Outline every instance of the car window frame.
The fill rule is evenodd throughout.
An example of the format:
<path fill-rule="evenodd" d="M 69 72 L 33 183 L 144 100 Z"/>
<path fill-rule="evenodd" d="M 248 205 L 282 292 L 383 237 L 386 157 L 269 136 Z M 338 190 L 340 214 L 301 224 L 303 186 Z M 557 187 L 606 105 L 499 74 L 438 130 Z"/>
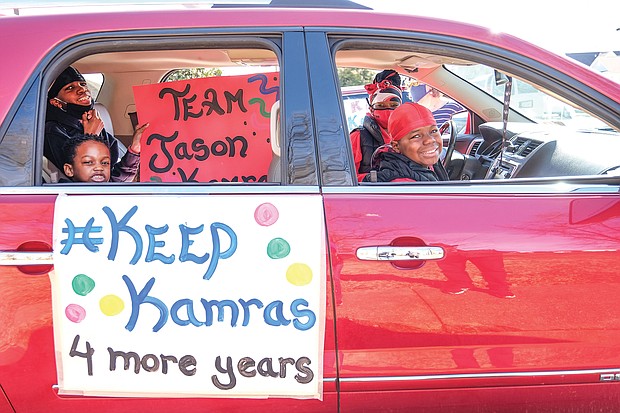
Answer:
<path fill-rule="evenodd" d="M 36 68 L 32 76 L 37 78 L 27 84 L 25 89 L 30 91 L 29 98 L 33 93 L 38 102 L 34 110 L 29 113 L 30 121 L 34 126 L 29 134 L 32 146 L 31 171 L 19 181 L 19 186 L 43 186 L 42 167 L 45 112 L 47 88 L 64 67 L 85 56 L 110 51 L 134 51 L 166 48 L 173 49 L 232 47 L 247 47 L 252 44 L 270 49 L 276 54 L 281 74 L 280 84 L 283 91 L 281 95 L 282 107 L 282 119 L 286 122 L 297 122 L 289 113 L 302 111 L 308 113 L 310 109 L 309 98 L 298 85 L 293 93 L 287 93 L 284 85 L 288 77 L 290 86 L 296 84 L 289 79 L 300 79 L 307 76 L 303 43 L 302 30 L 298 27 L 230 29 L 224 31 L 210 28 L 184 29 L 182 35 L 176 30 L 168 29 L 109 32 L 104 35 L 96 32 L 80 35 L 66 40 L 49 51 Z M 306 142 L 300 146 L 298 140 L 287 137 L 283 132 L 281 138 L 285 143 L 282 149 L 282 159 L 286 159 L 286 164 L 281 167 L 286 173 L 279 186 L 301 185 L 306 186 L 317 186 L 316 161 L 308 162 L 307 154 L 316 152 L 313 134 L 305 134 Z M 15 118 L 16 114 L 23 113 L 23 106 L 26 92 L 22 92 L 23 98 L 13 104 L 3 128 L 2 139 L 13 123 L 9 119 Z M 290 164 L 300 165 L 299 161 L 288 159 L 289 153 L 306 154 L 306 160 L 303 171 L 294 171 Z M 295 57 L 284 58 L 286 42 L 291 44 L 287 52 Z M 201 185 L 224 185 L 225 183 L 201 183 Z M 272 187 L 279 183 L 265 183 Z M 309 113 L 305 119 L 312 119 Z M 293 151 L 291 146 L 299 146 Z M 279 128 L 284 131 L 293 129 Z"/>
<path fill-rule="evenodd" d="M 421 51 L 425 53 L 436 53 L 458 58 L 467 59 L 494 67 L 517 76 L 521 76 L 560 96 L 573 102 L 611 124 L 620 124 L 620 114 L 609 109 L 614 104 L 613 100 L 591 87 L 554 68 L 532 58 L 488 44 L 446 35 L 378 29 L 341 29 L 330 30 L 327 41 L 330 47 L 331 63 L 336 61 L 336 54 L 339 50 L 349 47 Z M 563 176 L 561 177 L 521 178 L 500 182 L 490 180 L 433 182 L 427 185 L 420 184 L 390 185 L 401 191 L 418 192 L 423 188 L 422 192 L 434 187 L 443 188 L 438 192 L 445 191 L 448 186 L 451 191 L 488 193 L 493 188 L 504 185 L 509 187 L 510 191 L 500 190 L 498 192 L 535 192 L 556 191 L 548 185 L 562 181 L 579 185 L 583 182 L 593 182 L 590 190 L 599 191 L 606 189 L 593 187 L 603 182 L 618 186 L 613 177 L 595 176 Z M 332 186 L 357 186 L 357 190 L 376 192 L 386 190 L 387 185 L 361 184 L 354 178 L 351 185 L 343 185 L 336 182 Z M 332 110 L 342 112 L 342 118 L 346 120 L 343 104 L 339 101 L 339 107 Z M 325 165 L 322 171 L 324 176 L 330 174 L 329 167 Z M 337 66 L 333 63 L 332 72 L 337 80 Z M 318 145 L 324 145 L 324 141 L 320 140 Z M 346 131 L 346 121 L 342 127 Z"/>

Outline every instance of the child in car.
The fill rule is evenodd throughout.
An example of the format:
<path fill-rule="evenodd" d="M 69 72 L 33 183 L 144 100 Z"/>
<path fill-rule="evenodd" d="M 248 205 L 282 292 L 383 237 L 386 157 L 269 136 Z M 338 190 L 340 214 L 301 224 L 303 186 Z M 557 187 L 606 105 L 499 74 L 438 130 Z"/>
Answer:
<path fill-rule="evenodd" d="M 415 103 L 404 103 L 394 110 L 388 122 L 388 130 L 392 138 L 387 151 L 381 152 L 379 156 L 379 168 L 376 174 L 376 182 L 442 181 L 450 180 L 439 158 L 442 151 L 443 144 L 441 135 L 431 111 L 422 105 Z M 363 178 L 364 182 L 375 182 L 374 174 L 370 173 Z"/>
<path fill-rule="evenodd" d="M 123 175 L 135 175 L 139 166 L 139 153 L 131 156 L 126 155 L 121 159 L 119 167 L 120 175 L 111 177 L 111 157 L 110 150 L 105 139 L 99 135 L 89 134 L 79 134 L 66 140 L 63 146 L 63 151 L 66 160 L 63 166 L 64 172 L 69 179 L 61 179 L 60 182 L 93 182 L 97 183 L 110 181 L 115 182 L 125 182 Z"/>
<path fill-rule="evenodd" d="M 71 182 L 108 182 L 110 178 L 111 161 L 110 156 L 110 150 L 105 140 L 98 135 L 90 134 L 82 134 L 66 140 L 63 146 L 63 151 L 66 157 L 66 161 L 63 166 L 64 172 Z"/>

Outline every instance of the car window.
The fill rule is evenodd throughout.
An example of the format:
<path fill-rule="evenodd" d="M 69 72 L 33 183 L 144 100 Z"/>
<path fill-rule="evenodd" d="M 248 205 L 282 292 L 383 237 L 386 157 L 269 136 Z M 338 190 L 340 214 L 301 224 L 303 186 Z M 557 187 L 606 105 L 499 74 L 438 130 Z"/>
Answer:
<path fill-rule="evenodd" d="M 385 50 L 364 50 L 361 44 L 351 45 L 344 41 L 336 44 L 343 49 L 335 50 L 335 59 L 339 75 L 344 67 L 373 68 L 377 73 L 381 67 L 397 68 L 400 74 L 411 78 L 410 95 L 419 103 L 427 107 L 438 120 L 440 110 L 427 100 L 431 90 L 435 91 L 440 105 L 455 106 L 450 115 L 456 132 L 452 135 L 448 128 L 442 136 L 443 148 L 438 161 L 446 168 L 450 184 L 475 181 L 501 183 L 512 183 L 516 178 L 544 184 L 549 182 L 539 179 L 608 176 L 620 166 L 620 135 L 612 127 L 583 106 L 588 104 L 574 89 L 535 75 L 525 67 L 512 66 L 498 54 L 495 63 L 478 61 L 483 58 L 473 52 L 460 55 L 456 52 L 416 50 L 414 46 L 399 48 L 395 45 L 386 45 Z M 504 95 L 506 88 L 506 79 L 511 79 L 510 111 L 503 117 Z M 365 159 L 366 154 L 359 147 L 358 138 L 352 136 L 353 159 Z M 585 141 L 589 147 L 606 148 L 603 153 L 597 152 L 595 156 L 582 148 Z M 343 90 L 343 106 L 348 125 L 351 119 L 349 106 Z M 371 171 L 361 171 L 362 166 L 356 165 L 359 182 L 365 186 L 364 177 Z M 373 156 L 372 169 L 380 170 L 379 162 Z M 401 62 L 395 66 L 389 66 L 389 62 Z M 379 143 L 374 143 L 373 151 L 377 151 Z M 381 160 L 387 156 L 377 153 Z M 369 55 L 378 56 L 374 61 Z"/>
<path fill-rule="evenodd" d="M 604 123 L 567 102 L 562 101 L 527 82 L 518 78 L 513 78 L 510 102 L 510 107 L 537 123 L 555 123 L 574 128 L 608 129 Z M 505 89 L 502 84 L 498 84 L 495 80 L 495 73 L 493 68 L 484 65 L 478 64 L 465 66 L 447 65 L 448 70 L 461 77 L 472 85 L 490 94 L 499 101 L 503 102 Z"/>
<path fill-rule="evenodd" d="M 362 126 L 364 117 L 368 110 L 368 94 L 362 84 L 361 86 L 343 87 L 342 92 L 343 103 L 346 116 L 348 129 L 351 131 L 356 128 Z"/>
<path fill-rule="evenodd" d="M 184 49 L 131 51 L 123 52 L 121 47 L 109 52 L 97 52 L 57 66 L 56 72 L 70 64 L 84 76 L 91 94 L 99 104 L 96 108 L 105 124 L 104 131 L 110 130 L 120 145 L 118 155 L 120 159 L 132 142 L 133 132 L 140 122 L 149 124 L 142 139 L 139 169 L 132 181 L 155 183 L 228 183 L 253 184 L 277 181 L 275 170 L 280 167 L 271 142 L 277 124 L 271 118 L 272 109 L 280 98 L 280 82 L 278 58 L 274 51 L 262 48 L 188 50 Z M 43 140 L 33 141 L 37 107 L 44 107 L 47 102 L 39 102 L 34 89 L 24 100 L 0 143 L 3 174 L 0 178 L 4 186 L 29 185 L 33 182 L 53 183 L 67 181 L 62 165 L 56 165 L 45 156 L 33 163 L 32 155 L 38 145 L 43 146 Z M 217 63 L 209 67 L 178 67 L 177 63 L 203 62 L 216 55 Z M 35 164 L 43 166 L 41 179 L 34 172 Z M 229 56 L 228 67 L 218 58 L 222 55 Z M 166 66 L 159 63 L 164 53 L 170 64 Z M 246 60 L 253 63 L 239 65 Z M 41 123 L 41 139 L 44 134 Z"/>
<path fill-rule="evenodd" d="M 34 177 L 34 164 L 32 155 L 34 151 L 35 121 L 34 115 L 38 104 L 37 97 L 36 88 L 32 87 L 23 100 L 21 106 L 22 110 L 18 111 L 10 124 L 6 133 L 0 139 L 0 186 L 24 186 L 29 185 Z"/>
<path fill-rule="evenodd" d="M 85 73 L 84 76 L 87 82 L 89 89 L 96 100 L 102 87 L 103 86 L 104 78 L 102 73 Z"/>

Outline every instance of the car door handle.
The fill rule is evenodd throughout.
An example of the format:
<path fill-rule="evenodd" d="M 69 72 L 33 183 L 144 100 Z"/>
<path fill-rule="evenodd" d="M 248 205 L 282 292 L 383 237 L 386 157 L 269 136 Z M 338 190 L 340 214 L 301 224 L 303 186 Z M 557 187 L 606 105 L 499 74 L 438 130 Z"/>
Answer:
<path fill-rule="evenodd" d="M 408 261 L 437 260 L 444 257 L 444 251 L 442 247 L 426 246 L 415 247 L 397 246 L 374 246 L 372 247 L 362 247 L 357 249 L 356 254 L 357 258 L 361 260 L 376 260 L 381 261 L 385 260 L 392 261 Z"/>
<path fill-rule="evenodd" d="M 18 266 L 41 265 L 53 265 L 53 252 L 36 252 L 32 251 L 24 252 L 0 252 L 0 266 Z"/>

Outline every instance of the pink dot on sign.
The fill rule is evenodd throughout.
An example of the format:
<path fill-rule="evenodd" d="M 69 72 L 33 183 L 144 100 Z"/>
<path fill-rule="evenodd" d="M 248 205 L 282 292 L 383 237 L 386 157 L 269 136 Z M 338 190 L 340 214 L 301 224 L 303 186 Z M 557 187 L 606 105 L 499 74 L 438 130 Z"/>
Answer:
<path fill-rule="evenodd" d="M 264 226 L 269 226 L 273 224 L 277 221 L 279 217 L 279 213 L 277 209 L 273 204 L 269 203 L 263 203 L 256 208 L 254 215 L 256 221 L 259 225 Z"/>
<path fill-rule="evenodd" d="M 86 312 L 84 308 L 79 305 L 75 304 L 70 304 L 66 307 L 65 312 L 65 314 L 67 318 L 71 321 L 75 323 L 79 323 L 85 318 L 86 314 Z"/>

